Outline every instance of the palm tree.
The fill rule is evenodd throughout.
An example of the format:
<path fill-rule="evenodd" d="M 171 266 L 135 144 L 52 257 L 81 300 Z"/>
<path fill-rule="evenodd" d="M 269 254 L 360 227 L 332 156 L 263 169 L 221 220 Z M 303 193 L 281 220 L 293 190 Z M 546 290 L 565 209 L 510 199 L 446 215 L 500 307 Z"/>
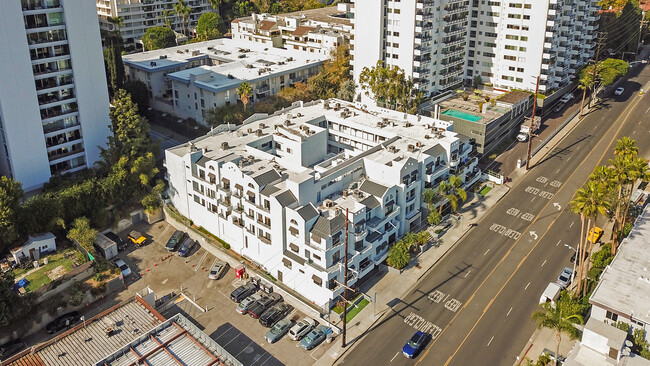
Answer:
<path fill-rule="evenodd" d="M 419 232 L 416 234 L 416 240 L 419 245 L 425 245 L 429 242 L 431 235 L 428 231 L 424 230 Z"/>
<path fill-rule="evenodd" d="M 244 105 L 245 110 L 247 108 L 246 107 L 249 102 L 249 97 L 253 94 L 253 90 L 251 86 L 248 82 L 245 82 L 241 83 L 237 90 L 237 94 L 239 95 L 241 100 Z"/>
<path fill-rule="evenodd" d="M 442 218 L 442 216 L 439 212 L 434 210 L 435 211 L 430 211 L 430 212 L 427 218 L 428 223 L 432 225 L 437 225 L 441 222 Z"/>
<path fill-rule="evenodd" d="M 190 6 L 186 4 L 184 0 L 178 0 L 178 2 L 174 5 L 174 9 L 177 15 L 180 15 L 182 19 L 182 27 L 184 35 L 187 36 L 187 18 L 192 10 Z"/>
<path fill-rule="evenodd" d="M 542 309 L 534 312 L 531 317 L 536 323 L 538 329 L 544 328 L 548 328 L 557 332 L 557 343 L 555 357 L 555 365 L 557 366 L 562 333 L 568 334 L 571 339 L 578 339 L 581 333 L 574 325 L 574 323 L 583 324 L 584 322 L 583 318 L 577 314 L 573 314 L 566 316 L 563 312 L 562 308 L 559 304 L 555 307 L 548 303 L 541 304 Z"/>
<path fill-rule="evenodd" d="M 464 182 L 460 176 L 453 175 L 448 178 L 449 186 L 449 193 L 445 197 L 449 202 L 454 212 L 458 209 L 458 202 L 459 198 L 464 203 L 467 199 L 467 194 L 465 190 L 461 188 Z"/>
<path fill-rule="evenodd" d="M 630 155 L 634 156 L 638 155 L 638 148 L 636 145 L 636 141 L 626 136 L 623 137 L 623 138 L 617 141 L 617 145 L 614 149 L 614 155 Z"/>
<path fill-rule="evenodd" d="M 124 26 L 123 19 L 123 18 L 118 16 L 114 17 L 110 16 L 106 18 L 108 22 L 113 25 L 113 31 L 115 31 L 119 32 L 121 26 Z"/>
<path fill-rule="evenodd" d="M 222 0 L 209 0 L 210 4 L 214 10 L 216 10 L 219 15 L 221 16 L 221 8 Z"/>
<path fill-rule="evenodd" d="M 172 9 L 164 9 L 162 12 L 162 16 L 164 24 L 169 28 L 171 29 L 171 19 L 170 19 L 175 13 L 176 12 Z"/>
<path fill-rule="evenodd" d="M 583 90 L 583 94 L 581 104 L 579 116 L 580 120 L 583 116 L 583 112 L 584 104 L 586 96 L 586 93 L 587 89 L 591 86 L 592 82 L 593 84 L 591 74 L 587 73 L 579 80 L 578 88 L 582 90 Z"/>

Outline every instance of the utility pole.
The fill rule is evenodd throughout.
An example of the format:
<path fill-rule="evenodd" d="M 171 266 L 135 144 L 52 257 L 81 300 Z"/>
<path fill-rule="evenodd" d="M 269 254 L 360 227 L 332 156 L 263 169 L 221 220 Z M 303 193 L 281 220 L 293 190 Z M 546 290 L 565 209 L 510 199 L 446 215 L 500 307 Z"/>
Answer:
<path fill-rule="evenodd" d="M 591 108 L 591 102 L 595 97 L 595 93 L 596 77 L 598 66 L 600 49 L 602 44 L 604 43 L 604 39 L 606 38 L 606 33 L 600 32 L 599 33 L 598 38 L 597 49 L 595 57 L 594 67 L 593 68 L 591 84 L 592 86 L 592 90 L 588 103 L 588 108 Z"/>
<path fill-rule="evenodd" d="M 343 284 L 344 288 L 344 295 L 343 320 L 342 343 L 342 347 L 345 348 L 346 346 L 346 336 L 347 314 L 347 304 L 348 288 L 347 284 L 348 274 L 348 228 L 349 224 L 348 221 L 349 209 L 346 209 L 345 222 L 345 238 L 344 261 L 344 280 Z"/>
<path fill-rule="evenodd" d="M 529 137 L 527 153 L 526 166 L 526 170 L 530 170 L 530 164 L 532 144 L 533 137 L 535 136 L 532 131 L 535 124 L 535 116 L 537 103 L 540 76 L 537 76 L 536 83 L 535 95 L 534 96 L 532 116 L 530 119 L 530 125 L 528 133 Z"/>
<path fill-rule="evenodd" d="M 640 47 L 641 43 L 643 26 L 644 26 L 647 21 L 645 19 L 645 11 L 643 11 L 640 23 L 639 35 L 637 45 L 637 47 L 635 51 L 635 60 L 637 59 L 640 52 Z"/>

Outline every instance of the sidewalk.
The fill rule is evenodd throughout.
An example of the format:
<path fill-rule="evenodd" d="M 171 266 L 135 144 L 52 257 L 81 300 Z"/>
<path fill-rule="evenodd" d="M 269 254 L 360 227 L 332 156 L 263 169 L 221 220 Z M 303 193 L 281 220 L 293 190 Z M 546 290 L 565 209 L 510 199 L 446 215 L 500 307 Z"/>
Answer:
<path fill-rule="evenodd" d="M 468 193 L 468 200 L 459 211 L 460 219 L 451 218 L 447 220 L 454 225 L 441 238 L 436 246 L 432 246 L 419 255 L 400 275 L 383 272 L 378 273 L 372 278 L 366 281 L 361 287 L 361 291 L 369 295 L 377 291 L 377 304 L 369 304 L 347 325 L 347 346 L 344 350 L 341 346 L 340 335 L 336 337 L 335 342 L 330 348 L 314 365 L 331 365 L 346 352 L 353 348 L 364 335 L 384 314 L 391 307 L 386 303 L 395 298 L 400 298 L 409 292 L 410 288 L 404 288 L 401 284 L 408 283 L 415 284 L 422 277 L 472 228 L 468 224 L 479 224 L 484 214 L 502 198 L 510 189 L 507 185 L 495 186 L 484 198 L 478 194 Z M 428 228 L 434 239 L 433 227 Z"/>

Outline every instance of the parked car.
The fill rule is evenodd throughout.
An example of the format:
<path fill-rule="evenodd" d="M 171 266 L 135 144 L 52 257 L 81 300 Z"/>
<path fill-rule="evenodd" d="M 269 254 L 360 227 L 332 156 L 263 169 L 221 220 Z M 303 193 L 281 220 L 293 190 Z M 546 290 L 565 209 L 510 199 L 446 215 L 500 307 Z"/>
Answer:
<path fill-rule="evenodd" d="M 314 320 L 310 318 L 306 318 L 301 320 L 289 330 L 289 338 L 295 341 L 299 340 L 303 337 L 317 325 Z"/>
<path fill-rule="evenodd" d="M 570 261 L 572 263 L 576 262 L 577 252 L 574 251 L 574 253 L 571 258 Z M 586 257 L 584 258 L 588 258 L 589 256 L 589 252 L 585 252 L 584 256 Z"/>
<path fill-rule="evenodd" d="M 573 276 L 573 272 L 572 268 L 568 267 L 565 267 L 562 271 L 561 273 L 556 281 L 556 283 L 564 288 L 568 287 L 570 284 L 572 280 Z"/>
<path fill-rule="evenodd" d="M 276 293 L 272 293 L 263 297 L 257 301 L 249 308 L 248 313 L 251 317 L 255 318 L 259 318 L 266 310 L 278 302 L 282 301 L 282 296 Z"/>
<path fill-rule="evenodd" d="M 262 298 L 262 294 L 259 294 L 255 293 L 247 297 L 240 302 L 239 303 L 235 310 L 242 315 L 247 314 L 248 310 L 254 303 Z"/>
<path fill-rule="evenodd" d="M 570 100 L 574 98 L 574 95 L 571 93 L 567 93 L 561 97 L 560 102 L 565 103 L 569 102 Z"/>
<path fill-rule="evenodd" d="M 241 302 L 242 300 L 251 295 L 257 291 L 257 287 L 254 283 L 250 282 L 236 288 L 231 294 L 229 298 L 233 301 L 237 303 Z"/>
<path fill-rule="evenodd" d="M 599 228 L 601 227 L 596 227 L 591 228 L 588 235 L 588 240 L 592 242 L 592 243 L 596 243 L 599 240 L 603 233 L 603 229 Z"/>
<path fill-rule="evenodd" d="M 111 240 L 116 243 L 118 247 L 118 251 L 123 251 L 127 249 L 127 243 L 123 241 L 123 239 L 114 233 L 110 231 L 104 234 L 104 235 Z"/>
<path fill-rule="evenodd" d="M 404 356 L 408 358 L 412 358 L 416 357 L 419 352 L 423 349 L 428 340 L 429 336 L 428 334 L 420 331 L 417 331 L 406 343 L 403 347 L 402 352 Z"/>
<path fill-rule="evenodd" d="M 178 245 L 184 241 L 186 237 L 187 236 L 185 232 L 178 230 L 172 234 L 172 235 L 165 245 L 165 249 L 168 251 L 174 251 L 176 250 Z"/>
<path fill-rule="evenodd" d="M 558 102 L 554 109 L 552 110 L 555 112 L 560 112 L 564 107 L 566 103 L 564 102 Z"/>
<path fill-rule="evenodd" d="M 178 255 L 182 257 L 185 257 L 189 254 L 196 244 L 196 241 L 191 238 L 188 237 L 182 244 L 178 251 Z"/>
<path fill-rule="evenodd" d="M 128 277 L 132 273 L 130 268 L 128 266 L 123 260 L 119 259 L 114 262 L 117 267 L 121 270 L 122 274 L 124 277 Z"/>
<path fill-rule="evenodd" d="M 46 330 L 48 334 L 53 334 L 61 330 L 69 327 L 77 323 L 80 319 L 79 313 L 75 311 L 64 314 L 57 318 L 48 324 L 47 323 Z"/>
<path fill-rule="evenodd" d="M 9 342 L 0 346 L 0 360 L 5 360 L 9 358 L 11 356 L 15 354 L 24 348 L 25 348 L 25 343 L 20 340 L 14 340 L 16 341 Z"/>
<path fill-rule="evenodd" d="M 287 315 L 293 310 L 293 306 L 290 305 L 283 302 L 281 302 L 274 305 L 268 309 L 259 317 L 259 321 L 262 326 L 267 327 L 272 327 L 277 321 L 281 319 Z"/>
<path fill-rule="evenodd" d="M 624 93 L 624 89 L 623 87 L 619 87 L 615 90 L 614 94 L 618 96 L 622 95 Z"/>
<path fill-rule="evenodd" d="M 265 335 L 265 340 L 269 343 L 274 343 L 287 333 L 294 323 L 290 320 L 286 319 L 282 319 L 277 322 Z"/>
<path fill-rule="evenodd" d="M 518 141 L 522 142 L 526 142 L 528 139 L 528 134 L 526 133 L 519 133 L 516 138 L 517 138 Z"/>
<path fill-rule="evenodd" d="M 210 271 L 209 274 L 209 279 L 217 280 L 217 279 L 221 278 L 224 273 L 226 273 L 229 267 L 228 263 L 224 261 L 217 261 Z"/>
<path fill-rule="evenodd" d="M 139 231 L 134 230 L 128 233 L 128 239 L 132 242 L 137 246 L 141 246 L 145 244 L 146 242 L 146 237 L 142 235 Z"/>
<path fill-rule="evenodd" d="M 320 324 L 317 328 L 312 330 L 301 340 L 300 345 L 304 350 L 310 350 L 314 348 L 321 343 L 326 339 L 326 335 L 327 327 Z"/>

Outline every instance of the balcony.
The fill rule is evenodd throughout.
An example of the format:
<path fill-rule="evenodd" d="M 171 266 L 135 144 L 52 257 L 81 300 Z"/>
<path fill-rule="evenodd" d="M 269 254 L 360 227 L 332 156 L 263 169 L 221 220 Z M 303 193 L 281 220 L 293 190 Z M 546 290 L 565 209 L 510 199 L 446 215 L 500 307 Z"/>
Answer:
<path fill-rule="evenodd" d="M 84 148 L 82 143 L 78 143 L 67 147 L 63 147 L 49 151 L 48 152 L 48 160 L 51 162 L 55 160 L 61 159 L 72 155 L 79 154 L 84 152 Z"/>
<path fill-rule="evenodd" d="M 67 42 L 67 34 L 65 29 L 56 30 L 43 32 L 30 33 L 27 35 L 28 43 L 31 45 L 43 44 L 55 42 Z"/>
<path fill-rule="evenodd" d="M 21 0 L 22 11 L 27 11 L 47 9 L 60 7 L 60 0 Z"/>

